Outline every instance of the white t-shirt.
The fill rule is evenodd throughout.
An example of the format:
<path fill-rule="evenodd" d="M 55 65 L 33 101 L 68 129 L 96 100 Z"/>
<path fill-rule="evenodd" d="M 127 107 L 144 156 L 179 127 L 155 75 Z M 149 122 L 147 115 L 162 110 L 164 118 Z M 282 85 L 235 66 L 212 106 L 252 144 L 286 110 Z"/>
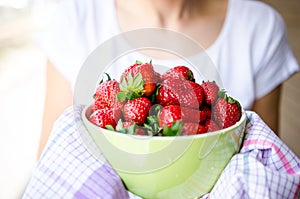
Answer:
<path fill-rule="evenodd" d="M 245 109 L 251 108 L 254 100 L 264 96 L 298 70 L 298 64 L 287 42 L 286 28 L 284 22 L 281 17 L 273 8 L 259 1 L 239 0 L 229 0 L 229 4 L 226 18 L 221 32 L 215 42 L 205 51 L 209 56 L 216 67 L 222 81 L 223 87 L 226 91 L 239 100 Z M 86 59 L 98 46 L 112 37 L 121 33 L 118 24 L 114 1 L 94 0 L 66 0 L 61 3 L 54 18 L 45 31 L 37 36 L 37 41 L 50 60 L 58 69 L 70 82 L 73 88 L 79 71 Z M 131 56 L 128 63 L 134 61 Z M 175 64 L 174 59 L 172 64 Z"/>

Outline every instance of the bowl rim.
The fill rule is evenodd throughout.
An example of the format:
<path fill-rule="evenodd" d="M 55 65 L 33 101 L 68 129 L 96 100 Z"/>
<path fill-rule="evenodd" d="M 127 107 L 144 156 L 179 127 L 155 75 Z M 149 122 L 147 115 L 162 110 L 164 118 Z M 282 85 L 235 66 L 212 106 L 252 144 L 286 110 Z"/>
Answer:
<path fill-rule="evenodd" d="M 238 128 L 243 123 L 244 123 L 247 118 L 245 110 L 242 107 L 242 114 L 240 120 L 233 125 L 224 129 L 216 130 L 218 131 L 209 132 L 201 134 L 191 135 L 169 136 L 156 136 L 134 135 L 130 135 L 130 137 L 139 138 L 145 138 L 153 140 L 167 140 L 182 139 L 193 139 L 209 137 L 219 135 L 226 134 L 224 133 L 230 132 Z M 87 116 L 87 111 L 91 111 L 92 105 L 86 105 L 82 111 L 81 115 L 81 119 L 82 119 L 84 124 L 87 123 L 93 126 L 102 130 L 100 132 L 107 134 L 111 134 L 115 135 L 128 137 L 128 134 L 126 134 L 99 127 L 91 122 L 89 120 Z"/>

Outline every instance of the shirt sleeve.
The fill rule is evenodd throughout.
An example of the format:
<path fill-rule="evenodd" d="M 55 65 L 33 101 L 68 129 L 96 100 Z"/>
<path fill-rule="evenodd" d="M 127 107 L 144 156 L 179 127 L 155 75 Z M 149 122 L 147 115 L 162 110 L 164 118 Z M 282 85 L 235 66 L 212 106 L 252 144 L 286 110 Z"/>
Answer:
<path fill-rule="evenodd" d="M 299 67 L 296 59 L 288 43 L 287 37 L 287 33 L 285 24 L 282 18 L 278 12 L 273 9 L 269 7 L 267 14 L 265 14 L 265 19 L 260 19 L 266 22 L 262 23 L 265 27 L 260 27 L 259 32 L 255 35 L 258 43 L 256 45 L 261 47 L 256 48 L 258 55 L 260 58 L 254 73 L 256 98 L 259 98 L 267 94 L 290 77 L 292 75 L 299 70 Z"/>
<path fill-rule="evenodd" d="M 79 33 L 78 12 L 78 5 L 76 5 L 76 1 L 68 0 L 65 1 L 61 1 L 58 6 L 56 11 L 53 16 L 46 28 L 39 32 L 33 37 L 36 43 L 41 49 L 49 60 L 58 70 L 70 83 L 73 88 L 79 70 L 84 60 L 84 48 L 78 39 Z"/>

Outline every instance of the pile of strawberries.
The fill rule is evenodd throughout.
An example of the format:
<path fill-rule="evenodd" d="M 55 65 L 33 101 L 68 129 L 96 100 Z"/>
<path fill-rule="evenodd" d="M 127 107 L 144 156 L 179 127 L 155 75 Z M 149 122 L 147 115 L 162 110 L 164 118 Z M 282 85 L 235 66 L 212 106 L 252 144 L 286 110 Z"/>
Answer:
<path fill-rule="evenodd" d="M 93 112 L 89 118 L 90 121 L 99 127 L 126 134 L 160 136 L 193 135 L 216 131 L 233 125 L 240 120 L 241 114 L 241 107 L 238 101 L 229 96 L 213 81 L 205 81 L 200 84 L 196 82 L 192 71 L 187 66 L 176 66 L 170 69 L 163 74 L 158 73 L 154 68 L 151 62 L 147 63 L 142 63 L 138 61 L 130 66 L 123 72 L 119 81 L 110 79 L 109 74 L 106 81 L 101 81 L 94 95 L 94 102 L 92 106 Z"/>

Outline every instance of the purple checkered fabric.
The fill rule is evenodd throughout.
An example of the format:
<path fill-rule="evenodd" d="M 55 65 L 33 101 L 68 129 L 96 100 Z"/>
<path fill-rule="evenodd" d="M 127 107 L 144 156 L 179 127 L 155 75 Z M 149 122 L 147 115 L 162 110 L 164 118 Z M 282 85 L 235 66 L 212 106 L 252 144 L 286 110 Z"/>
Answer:
<path fill-rule="evenodd" d="M 34 171 L 30 181 L 23 195 L 23 199 L 32 198 L 49 198 L 53 199 L 60 198 L 82 198 L 90 199 L 94 198 L 113 199 L 139 198 L 126 190 L 120 178 L 110 166 L 99 152 L 98 158 L 92 155 L 90 150 L 98 150 L 92 140 L 87 134 L 81 121 L 81 113 L 84 106 L 74 106 L 66 110 L 56 122 L 51 135 L 40 160 L 37 165 Z M 210 193 L 201 198 L 260 198 L 297 199 L 300 195 L 300 163 L 299 159 L 265 124 L 255 112 L 246 112 L 249 119 L 246 128 L 246 136 L 240 152 L 233 157 L 223 172 Z M 89 145 L 89 150 L 84 146 Z M 80 135 L 84 132 L 85 136 Z"/>

